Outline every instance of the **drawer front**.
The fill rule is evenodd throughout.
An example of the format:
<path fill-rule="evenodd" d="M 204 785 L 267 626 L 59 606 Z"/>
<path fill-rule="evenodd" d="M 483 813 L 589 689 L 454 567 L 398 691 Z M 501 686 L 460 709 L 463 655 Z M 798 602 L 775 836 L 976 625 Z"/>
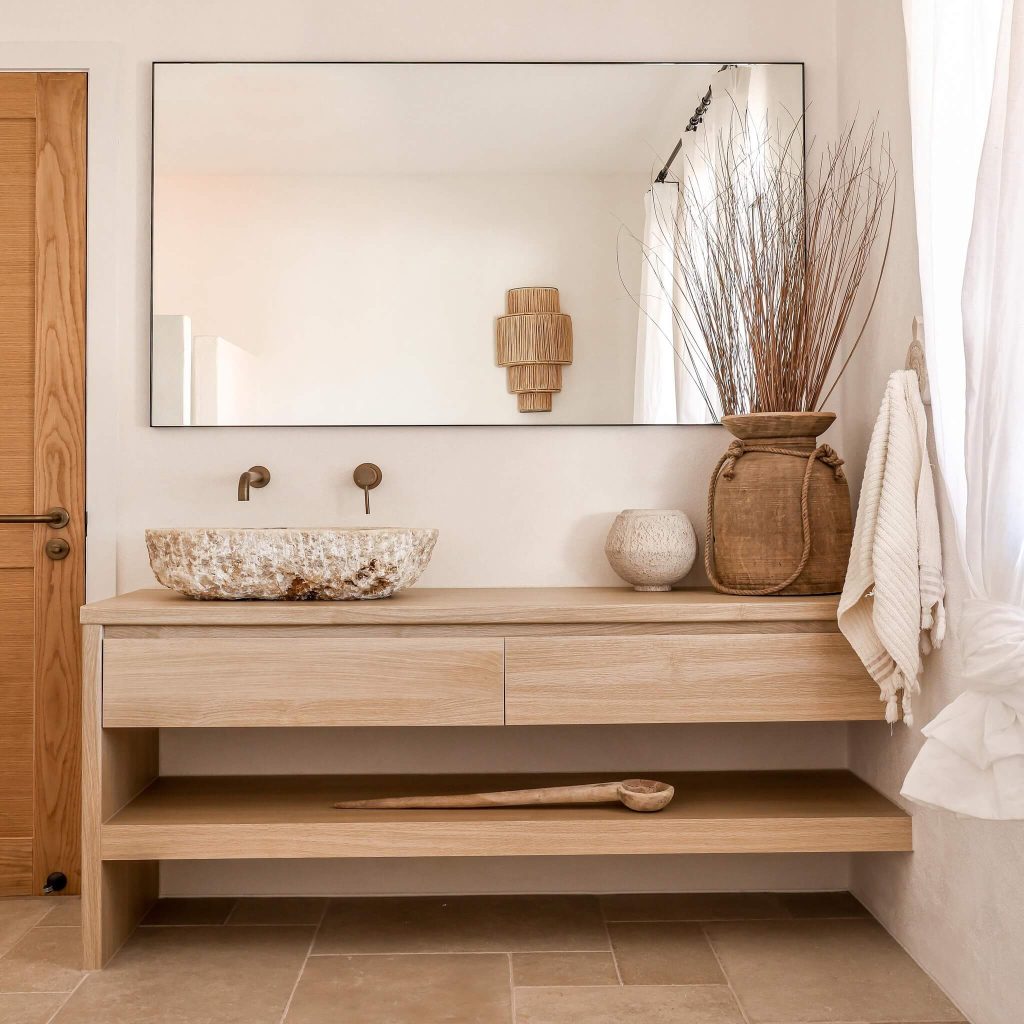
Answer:
<path fill-rule="evenodd" d="M 103 648 L 103 724 L 108 727 L 491 725 L 503 724 L 503 641 L 499 638 L 360 639 L 263 637 L 251 638 L 106 639 Z"/>
<path fill-rule="evenodd" d="M 878 690 L 843 636 L 837 633 L 742 634 L 506 639 L 506 721 L 508 725 L 863 720 L 883 718 Z"/>

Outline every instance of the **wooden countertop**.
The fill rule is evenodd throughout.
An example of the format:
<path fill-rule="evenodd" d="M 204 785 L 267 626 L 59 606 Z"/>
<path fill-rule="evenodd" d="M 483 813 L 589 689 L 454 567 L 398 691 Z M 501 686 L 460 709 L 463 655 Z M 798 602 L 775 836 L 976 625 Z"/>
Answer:
<path fill-rule="evenodd" d="M 707 588 L 643 594 L 626 587 L 591 588 L 413 588 L 383 600 L 332 602 L 238 601 L 197 601 L 165 589 L 143 589 L 83 606 L 81 616 L 82 623 L 108 625 L 383 625 L 637 623 L 835 621 L 839 596 L 745 598 L 719 594 Z"/>

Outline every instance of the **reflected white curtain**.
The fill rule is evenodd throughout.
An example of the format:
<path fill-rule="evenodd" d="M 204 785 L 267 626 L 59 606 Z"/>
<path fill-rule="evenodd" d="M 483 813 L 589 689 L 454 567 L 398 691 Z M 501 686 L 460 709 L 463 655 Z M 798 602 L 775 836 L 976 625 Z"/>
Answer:
<path fill-rule="evenodd" d="M 676 262 L 676 248 L 681 238 L 679 183 L 672 182 L 654 183 L 644 198 L 645 216 L 641 253 L 640 309 L 638 323 L 634 407 L 634 423 L 683 423 L 686 390 L 682 358 L 685 354 L 686 341 L 677 317 L 681 309 Z"/>
<path fill-rule="evenodd" d="M 905 781 L 902 794 L 916 801 L 983 818 L 1024 819 L 1024 463 L 1020 453 L 1024 439 L 1024 25 L 1024 5 L 1010 0 L 976 0 L 969 4 L 923 0 L 904 0 L 910 82 L 914 169 L 927 353 L 938 455 L 971 588 L 960 623 L 965 691 L 922 730 L 927 739 Z"/>
<path fill-rule="evenodd" d="M 722 413 L 706 358 L 694 351 L 704 343 L 680 293 L 676 254 L 683 235 L 684 206 L 690 195 L 704 202 L 713 201 L 719 133 L 728 131 L 737 117 L 747 116 L 752 70 L 749 66 L 721 70 L 712 82 L 713 97 L 709 110 L 697 132 L 682 132 L 683 146 L 670 172 L 679 179 L 653 184 L 645 198 L 645 220 L 642 244 L 634 408 L 634 423 L 715 423 Z M 762 119 L 768 111 L 757 109 L 752 115 Z"/>

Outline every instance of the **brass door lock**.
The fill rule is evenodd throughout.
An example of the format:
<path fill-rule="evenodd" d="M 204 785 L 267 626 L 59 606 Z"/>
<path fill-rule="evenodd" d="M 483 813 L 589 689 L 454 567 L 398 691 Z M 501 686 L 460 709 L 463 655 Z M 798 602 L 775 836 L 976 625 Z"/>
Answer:
<path fill-rule="evenodd" d="M 70 545 L 67 540 L 61 538 L 57 538 L 48 541 L 44 547 L 44 551 L 47 557 L 55 561 L 63 560 L 70 554 Z"/>

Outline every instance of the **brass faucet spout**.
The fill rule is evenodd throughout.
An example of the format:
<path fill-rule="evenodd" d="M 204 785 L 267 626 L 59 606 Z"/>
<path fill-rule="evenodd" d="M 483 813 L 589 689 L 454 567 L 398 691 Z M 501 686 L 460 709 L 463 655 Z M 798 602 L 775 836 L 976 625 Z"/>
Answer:
<path fill-rule="evenodd" d="M 382 472 L 377 465 L 370 463 L 364 463 L 357 466 L 353 474 L 354 481 L 364 492 L 364 510 L 366 515 L 370 515 L 370 490 L 376 488 L 382 480 Z"/>
<path fill-rule="evenodd" d="M 238 485 L 238 501 L 245 502 L 250 501 L 250 487 L 261 488 L 267 485 L 270 480 L 270 471 L 264 466 L 254 466 L 240 475 Z"/>

